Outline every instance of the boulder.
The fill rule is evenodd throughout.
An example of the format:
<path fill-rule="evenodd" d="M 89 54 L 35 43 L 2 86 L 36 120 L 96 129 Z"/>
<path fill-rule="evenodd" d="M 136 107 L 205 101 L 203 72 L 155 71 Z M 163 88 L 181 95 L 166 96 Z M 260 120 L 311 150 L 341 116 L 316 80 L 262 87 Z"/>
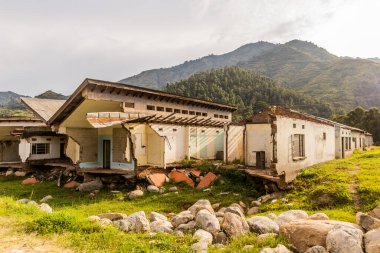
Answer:
<path fill-rule="evenodd" d="M 159 193 L 160 191 L 160 190 L 157 186 L 153 185 L 150 185 L 147 187 L 147 191 L 151 193 Z"/>
<path fill-rule="evenodd" d="M 127 215 L 122 213 L 103 213 L 105 214 L 101 214 L 97 215 L 98 217 L 102 219 L 103 218 L 109 219 L 109 220 L 113 221 L 125 219 L 127 218 Z"/>
<path fill-rule="evenodd" d="M 188 210 L 181 212 L 173 217 L 171 221 L 171 222 L 174 227 L 178 227 L 179 225 L 188 223 L 188 222 L 193 220 L 194 219 L 194 215 Z"/>
<path fill-rule="evenodd" d="M 173 236 L 174 235 L 178 237 L 184 237 L 185 236 L 183 232 L 180 230 L 176 230 L 173 232 Z"/>
<path fill-rule="evenodd" d="M 273 213 L 269 213 L 265 216 L 273 220 L 276 220 L 277 219 L 277 215 Z"/>
<path fill-rule="evenodd" d="M 360 226 L 366 231 L 369 231 L 375 229 L 380 228 L 380 219 L 375 218 L 369 215 L 359 212 L 356 215 L 356 223 Z"/>
<path fill-rule="evenodd" d="M 99 179 L 96 180 L 80 184 L 78 187 L 78 190 L 82 192 L 91 192 L 95 190 L 99 190 L 103 188 L 103 184 L 101 180 Z"/>
<path fill-rule="evenodd" d="M 247 221 L 249 225 L 251 231 L 256 233 L 259 234 L 275 233 L 279 233 L 279 228 L 278 224 L 269 218 L 264 216 L 254 216 L 256 217 L 249 218 Z"/>
<path fill-rule="evenodd" d="M 143 197 L 144 193 L 142 190 L 135 190 L 128 193 L 128 198 L 132 200 L 135 199 L 142 197 Z"/>
<path fill-rule="evenodd" d="M 173 231 L 173 226 L 170 221 L 164 220 L 158 220 L 156 221 L 152 221 L 154 222 L 150 223 L 150 228 L 152 232 L 156 232 L 167 233 L 171 234 Z"/>
<path fill-rule="evenodd" d="M 34 184 L 38 183 L 38 180 L 36 178 L 32 177 L 30 178 L 28 178 L 22 181 L 21 184 L 23 185 Z"/>
<path fill-rule="evenodd" d="M 80 183 L 76 181 L 71 181 L 63 185 L 64 188 L 76 188 L 82 183 Z"/>
<path fill-rule="evenodd" d="M 380 252 L 380 227 L 379 229 L 375 229 L 370 231 L 366 233 L 364 237 L 365 245 L 365 249 L 366 253 L 376 253 Z"/>
<path fill-rule="evenodd" d="M 199 239 L 199 242 L 204 242 L 208 244 L 206 245 L 212 244 L 213 238 L 212 234 L 202 229 L 198 229 L 194 234 L 193 237 Z"/>
<path fill-rule="evenodd" d="M 15 176 L 20 177 L 25 177 L 27 173 L 24 171 L 16 171 L 14 174 Z"/>
<path fill-rule="evenodd" d="M 5 176 L 14 176 L 14 171 L 12 170 L 7 170 L 5 174 Z"/>
<path fill-rule="evenodd" d="M 170 187 L 169 190 L 168 188 L 169 192 L 177 192 L 178 190 L 176 186 L 172 186 L 174 187 Z"/>
<path fill-rule="evenodd" d="M 162 220 L 166 221 L 169 219 L 166 216 L 156 212 L 151 212 L 149 218 L 151 222 L 158 221 L 158 220 Z"/>
<path fill-rule="evenodd" d="M 130 215 L 127 219 L 131 224 L 130 226 L 130 230 L 137 232 L 146 232 L 150 231 L 150 227 L 149 222 L 146 218 L 145 212 L 144 211 L 140 211 Z"/>
<path fill-rule="evenodd" d="M 219 212 L 219 211 L 215 213 L 215 216 L 218 217 L 224 217 L 225 212 L 224 214 L 224 212 Z"/>
<path fill-rule="evenodd" d="M 31 201 L 29 199 L 23 198 L 24 199 L 20 199 L 15 202 L 17 203 L 26 204 Z"/>
<path fill-rule="evenodd" d="M 126 219 L 121 219 L 123 220 L 115 220 L 113 223 L 118 229 L 124 232 L 129 232 L 131 229 L 131 222 Z"/>
<path fill-rule="evenodd" d="M 318 213 L 314 214 L 308 217 L 308 219 L 315 220 L 329 220 L 329 217 L 324 213 Z"/>
<path fill-rule="evenodd" d="M 256 200 L 257 201 L 252 201 L 251 204 L 252 207 L 259 207 L 261 204 L 261 202 Z"/>
<path fill-rule="evenodd" d="M 222 222 L 221 227 L 226 233 L 229 237 L 234 237 L 248 234 L 249 232 L 249 226 L 245 219 L 238 215 L 230 212 L 226 212 L 225 214 Z"/>
<path fill-rule="evenodd" d="M 96 215 L 91 215 L 93 216 L 89 216 L 88 219 L 91 220 L 99 221 L 100 219 L 100 217 Z"/>
<path fill-rule="evenodd" d="M 237 215 L 238 215 L 243 218 L 245 217 L 243 211 L 242 212 L 241 208 L 239 208 L 236 206 L 231 206 L 226 208 L 224 214 L 225 212 L 225 214 L 229 212 L 229 213 L 233 213 Z"/>
<path fill-rule="evenodd" d="M 48 204 L 44 203 L 43 203 L 39 205 L 39 209 L 44 212 L 48 213 L 52 213 L 53 211 L 53 210 Z"/>
<path fill-rule="evenodd" d="M 241 213 L 245 214 L 244 213 L 244 209 L 241 205 L 237 203 L 234 203 L 229 206 L 229 207 L 233 208 L 237 208 L 241 210 Z"/>
<path fill-rule="evenodd" d="M 228 238 L 226 234 L 222 231 L 221 231 L 217 233 L 216 232 L 214 243 L 216 244 L 220 244 L 224 245 L 227 244 Z"/>
<path fill-rule="evenodd" d="M 368 213 L 369 215 L 375 218 L 380 219 L 380 205 L 377 206 L 377 207 L 372 210 L 372 211 Z"/>
<path fill-rule="evenodd" d="M 100 226 L 103 227 L 104 227 L 108 225 L 112 224 L 112 221 L 106 218 L 102 218 L 98 221 Z"/>
<path fill-rule="evenodd" d="M 326 246 L 326 238 L 328 233 L 337 225 L 345 226 L 356 229 L 358 226 L 354 224 L 350 223 L 331 220 L 310 220 L 295 220 L 282 224 L 279 231 L 281 236 L 288 240 L 297 250 L 301 252 L 305 252 L 309 248 L 315 246 Z"/>
<path fill-rule="evenodd" d="M 215 215 L 211 214 L 208 210 L 204 209 L 203 209 L 199 211 L 196 216 L 196 224 L 198 228 L 202 229 L 211 233 L 212 234 L 214 234 L 220 230 L 220 225 L 218 220 Z"/>
<path fill-rule="evenodd" d="M 186 233 L 190 231 L 191 231 L 195 230 L 196 224 L 196 222 L 195 221 L 191 221 L 185 224 L 182 224 L 177 227 L 177 229 L 182 231 Z"/>
<path fill-rule="evenodd" d="M 209 200 L 205 199 L 200 199 L 189 208 L 188 209 L 195 217 L 199 211 L 203 209 L 204 209 L 208 210 L 211 214 L 215 214 L 215 213 Z"/>
<path fill-rule="evenodd" d="M 304 253 L 328 253 L 326 249 L 322 246 L 314 246 L 310 248 Z"/>
<path fill-rule="evenodd" d="M 247 212 L 247 215 L 251 215 L 259 213 L 260 209 L 259 211 L 259 207 L 254 207 L 250 208 Z"/>
<path fill-rule="evenodd" d="M 275 247 L 277 248 L 265 248 L 260 251 L 260 253 L 291 253 L 293 252 L 288 249 L 283 245 L 281 244 L 279 244 Z"/>
<path fill-rule="evenodd" d="M 308 214 L 304 211 L 300 210 L 291 210 L 281 213 L 275 220 L 275 222 L 280 226 L 285 223 L 295 220 L 307 219 L 308 218 Z"/>
<path fill-rule="evenodd" d="M 363 232 L 358 228 L 341 225 L 336 225 L 333 229 L 328 232 L 326 239 L 326 248 L 328 252 L 339 253 L 348 253 L 346 252 L 355 253 L 363 253 Z"/>
<path fill-rule="evenodd" d="M 156 173 L 148 175 L 146 177 L 148 181 L 151 185 L 153 185 L 157 187 L 161 187 L 165 184 L 167 177 L 165 174 L 161 173 Z"/>
<path fill-rule="evenodd" d="M 39 201 L 40 203 L 44 203 L 54 198 L 50 195 L 48 195 L 46 196 Z"/>

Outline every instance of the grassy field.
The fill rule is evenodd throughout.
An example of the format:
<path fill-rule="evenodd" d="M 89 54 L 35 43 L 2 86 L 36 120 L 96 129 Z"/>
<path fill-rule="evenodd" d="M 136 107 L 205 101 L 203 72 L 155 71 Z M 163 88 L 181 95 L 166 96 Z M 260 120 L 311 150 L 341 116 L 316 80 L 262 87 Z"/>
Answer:
<path fill-rule="evenodd" d="M 170 212 L 179 212 L 201 198 L 207 198 L 213 203 L 222 203 L 222 207 L 241 200 L 247 204 L 262 194 L 262 186 L 255 181 L 248 179 L 241 173 L 231 170 L 219 171 L 223 175 L 209 191 L 193 190 L 184 185 L 177 185 L 179 189 L 179 194 L 171 193 L 160 195 L 147 193 L 142 199 L 130 201 L 119 201 L 120 195 L 114 195 L 104 189 L 92 199 L 87 193 L 82 193 L 67 189 L 57 188 L 53 182 L 45 182 L 34 185 L 20 185 L 21 178 L 11 177 L 0 177 L 0 227 L 7 228 L 6 234 L 10 234 L 14 237 L 23 238 L 32 235 L 37 240 L 45 240 L 56 245 L 58 252 L 62 252 L 60 247 L 77 252 L 190 252 L 190 245 L 194 242 L 191 236 L 180 238 L 170 235 L 157 234 L 157 235 L 123 233 L 112 227 L 101 228 L 95 223 L 84 218 L 93 215 L 108 212 L 121 212 L 129 214 L 143 209 L 148 215 L 152 210 L 166 214 Z M 263 214 L 270 212 L 278 213 L 291 209 L 303 209 L 310 213 L 325 212 L 330 218 L 354 222 L 354 216 L 357 211 L 368 211 L 380 203 L 380 148 L 374 148 L 369 151 L 356 151 L 352 157 L 333 161 L 304 170 L 291 186 L 284 197 L 288 200 L 286 203 L 280 200 L 274 203 L 264 204 L 261 208 Z M 268 246 L 275 246 L 280 242 L 286 244 L 282 239 L 269 239 L 262 243 L 258 243 L 254 233 L 234 240 L 225 248 L 224 252 L 238 252 L 247 244 L 256 246 L 252 252 L 258 252 L 262 248 Z M 15 200 L 22 198 L 28 198 L 36 201 L 49 194 L 55 198 L 49 201 L 54 210 L 54 214 L 44 214 L 32 205 L 18 204 Z M 211 164 L 202 165 L 201 170 L 211 170 Z M 210 252 L 219 252 L 219 248 L 211 248 Z M 0 239 L 0 244 L 4 245 L 4 239 Z"/>

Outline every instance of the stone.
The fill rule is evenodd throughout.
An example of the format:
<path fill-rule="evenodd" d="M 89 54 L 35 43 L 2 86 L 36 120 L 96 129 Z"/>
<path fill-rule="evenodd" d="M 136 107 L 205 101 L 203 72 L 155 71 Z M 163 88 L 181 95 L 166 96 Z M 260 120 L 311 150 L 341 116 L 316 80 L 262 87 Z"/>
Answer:
<path fill-rule="evenodd" d="M 224 217 L 225 212 L 224 214 L 224 212 L 219 212 L 219 211 L 215 213 L 215 216 L 218 217 Z"/>
<path fill-rule="evenodd" d="M 44 203 L 54 198 L 50 195 L 48 195 L 46 196 L 39 201 L 40 203 Z"/>
<path fill-rule="evenodd" d="M 243 213 L 240 208 L 239 208 L 235 206 L 230 207 L 232 206 L 226 208 L 224 213 L 226 214 L 227 213 L 233 213 L 237 215 L 238 215 L 243 218 L 245 217 Z"/>
<path fill-rule="evenodd" d="M 185 236 L 183 232 L 180 230 L 176 230 L 173 232 L 173 236 L 174 235 L 178 237 L 184 237 Z"/>
<path fill-rule="evenodd" d="M 164 220 L 157 220 L 150 223 L 150 228 L 152 232 L 158 232 L 171 234 L 173 231 L 173 226 L 170 221 Z"/>
<path fill-rule="evenodd" d="M 314 246 L 310 248 L 304 253 L 328 253 L 326 249 L 322 246 Z"/>
<path fill-rule="evenodd" d="M 256 233 L 258 234 L 275 233 L 279 233 L 279 228 L 278 224 L 269 218 L 264 216 L 254 216 L 256 217 L 249 218 L 247 221 L 249 225 L 251 231 Z"/>
<path fill-rule="evenodd" d="M 103 227 L 104 227 L 108 225 L 112 224 L 112 221 L 106 218 L 102 218 L 98 221 L 100 226 Z"/>
<path fill-rule="evenodd" d="M 202 189 L 206 188 L 210 185 L 212 184 L 212 183 L 217 177 L 214 173 L 210 172 L 208 172 L 201 180 L 197 186 L 197 189 Z"/>
<path fill-rule="evenodd" d="M 48 204 L 44 203 L 43 203 L 39 205 L 39 209 L 44 212 L 48 213 L 52 213 L 53 211 L 53 210 Z"/>
<path fill-rule="evenodd" d="M 120 220 L 125 219 L 128 217 L 126 214 L 120 213 L 105 213 L 103 214 L 99 214 L 98 217 L 102 218 L 100 219 L 104 218 L 108 219 L 112 221 Z"/>
<path fill-rule="evenodd" d="M 260 251 L 260 253 L 293 253 L 283 245 L 281 244 L 279 244 L 275 247 L 277 248 L 265 248 Z"/>
<path fill-rule="evenodd" d="M 207 252 L 208 244 L 206 242 L 200 241 L 202 242 L 198 242 L 191 245 L 192 252 L 197 253 L 207 253 L 208 251 Z"/>
<path fill-rule="evenodd" d="M 100 217 L 96 215 L 91 215 L 93 216 L 89 216 L 88 219 L 90 220 L 94 220 L 99 221 L 100 219 Z"/>
<path fill-rule="evenodd" d="M 91 192 L 95 190 L 99 190 L 103 188 L 103 184 L 101 180 L 99 179 L 96 180 L 80 184 L 78 187 L 78 190 L 82 192 Z"/>
<path fill-rule="evenodd" d="M 132 200 L 135 199 L 142 197 L 143 197 L 144 193 L 142 190 L 135 190 L 128 193 L 128 198 Z"/>
<path fill-rule="evenodd" d="M 375 218 L 366 214 L 359 212 L 356 215 L 356 223 L 360 226 L 366 231 L 369 231 L 375 229 L 380 228 L 380 219 Z"/>
<path fill-rule="evenodd" d="M 38 203 L 32 200 L 31 200 L 26 203 L 29 205 L 33 205 L 37 207 L 39 207 Z"/>
<path fill-rule="evenodd" d="M 16 171 L 14 174 L 15 176 L 20 177 L 25 177 L 27 173 L 24 171 Z"/>
<path fill-rule="evenodd" d="M 369 231 L 365 234 L 364 239 L 365 245 L 365 249 L 366 253 L 379 253 L 380 251 L 380 228 Z"/>
<path fill-rule="evenodd" d="M 194 188 L 194 183 L 192 179 L 187 176 L 185 172 L 181 171 L 172 171 L 169 175 L 170 179 L 171 179 L 175 182 L 186 182 L 190 187 Z"/>
<path fill-rule="evenodd" d="M 214 210 L 213 209 L 209 200 L 205 199 L 200 199 L 190 207 L 188 209 L 195 217 L 199 211 L 203 209 L 204 209 L 208 210 L 211 214 L 215 214 Z"/>
<path fill-rule="evenodd" d="M 372 211 L 368 213 L 369 215 L 375 218 L 380 219 L 380 205 L 377 206 L 377 207 L 372 210 Z"/>
<path fill-rule="evenodd" d="M 169 192 L 177 192 L 178 190 L 176 186 L 171 187 L 169 188 Z"/>
<path fill-rule="evenodd" d="M 236 214 L 230 212 L 226 212 L 222 222 L 221 227 L 226 233 L 229 237 L 233 237 L 245 235 L 249 233 L 249 226 L 245 219 Z"/>
<path fill-rule="evenodd" d="M 217 244 L 223 244 L 223 245 L 227 244 L 228 240 L 228 238 L 226 234 L 222 231 L 221 231 L 217 233 L 216 232 L 214 243 Z"/>
<path fill-rule="evenodd" d="M 281 213 L 276 219 L 275 222 L 279 225 L 295 220 L 306 219 L 308 218 L 308 214 L 304 211 L 300 210 L 292 210 Z"/>
<path fill-rule="evenodd" d="M 28 178 L 22 181 L 21 184 L 23 185 L 34 184 L 38 183 L 38 180 L 36 178 L 32 177 L 30 178 Z"/>
<path fill-rule="evenodd" d="M 159 189 L 159 193 L 161 194 L 165 193 L 166 189 L 162 187 L 162 188 Z"/>
<path fill-rule="evenodd" d="M 12 170 L 7 170 L 5 174 L 5 176 L 14 176 L 14 171 Z"/>
<path fill-rule="evenodd" d="M 329 220 L 329 217 L 324 213 L 318 213 L 314 214 L 308 217 L 308 219 L 315 220 Z"/>
<path fill-rule="evenodd" d="M 23 198 L 24 199 L 20 199 L 16 201 L 17 203 L 26 204 L 31 201 L 29 199 Z"/>
<path fill-rule="evenodd" d="M 315 246 L 326 246 L 326 238 L 328 233 L 337 225 L 349 227 L 355 229 L 360 227 L 355 224 L 345 222 L 330 220 L 294 220 L 290 222 L 284 223 L 280 226 L 279 232 L 281 236 L 288 240 L 297 250 L 301 252 L 305 252 L 309 248 Z"/>
<path fill-rule="evenodd" d="M 196 224 L 198 228 L 202 229 L 211 233 L 212 234 L 214 234 L 220 230 L 220 225 L 218 220 L 215 215 L 211 214 L 208 210 L 204 209 L 203 209 L 199 211 L 196 216 Z"/>
<path fill-rule="evenodd" d="M 76 188 L 82 183 L 80 183 L 76 181 L 71 181 L 63 185 L 64 188 L 72 188 L 70 189 L 74 188 Z"/>
<path fill-rule="evenodd" d="M 257 201 L 252 201 L 251 204 L 252 207 L 259 207 L 261 204 L 261 202 L 256 200 Z"/>
<path fill-rule="evenodd" d="M 150 222 L 159 221 L 157 220 L 162 220 L 167 221 L 168 219 L 165 215 L 155 212 L 151 212 L 149 218 Z"/>
<path fill-rule="evenodd" d="M 159 193 L 160 189 L 156 186 L 152 185 L 150 185 L 147 187 L 147 191 L 151 193 Z"/>
<path fill-rule="evenodd" d="M 226 207 L 223 207 L 219 209 L 218 212 L 221 213 L 225 213 Z"/>
<path fill-rule="evenodd" d="M 214 210 L 218 209 L 220 207 L 221 203 L 219 202 L 220 203 L 215 203 L 211 205 Z"/>
<path fill-rule="evenodd" d="M 234 203 L 232 204 L 228 207 L 235 208 L 236 208 L 240 209 L 242 214 L 244 214 L 244 208 L 237 203 Z"/>
<path fill-rule="evenodd" d="M 278 234 L 274 233 L 264 233 L 266 234 L 261 234 L 257 236 L 257 239 L 256 239 L 258 243 L 263 243 L 269 238 L 274 238 L 278 237 Z"/>
<path fill-rule="evenodd" d="M 238 204 L 243 208 L 243 210 L 247 208 L 246 204 L 243 202 L 241 201 L 240 200 Z"/>
<path fill-rule="evenodd" d="M 182 231 L 186 233 L 190 232 L 191 231 L 195 230 L 196 224 L 196 222 L 195 221 L 191 221 L 185 224 L 182 224 L 177 227 L 177 229 Z"/>
<path fill-rule="evenodd" d="M 346 252 L 355 253 L 363 253 L 363 232 L 359 229 L 347 226 L 337 225 L 333 229 L 328 232 L 326 239 L 326 249 L 328 252 L 339 253 L 348 253 Z"/>
<path fill-rule="evenodd" d="M 131 223 L 130 228 L 130 230 L 137 232 L 149 232 L 150 230 L 150 226 L 149 222 L 146 218 L 145 212 L 144 211 L 141 211 L 134 213 L 129 216 L 128 216 L 127 220 Z"/>
<path fill-rule="evenodd" d="M 250 208 L 247 212 L 247 215 L 251 215 L 259 213 L 259 211 L 260 211 L 258 207 L 254 207 Z"/>
<path fill-rule="evenodd" d="M 265 216 L 273 220 L 277 219 L 277 215 L 273 213 L 269 213 Z"/>
<path fill-rule="evenodd" d="M 194 215 L 188 210 L 181 212 L 176 215 L 172 218 L 171 222 L 174 227 L 178 227 L 179 225 L 188 223 L 190 221 L 194 220 Z"/>
<path fill-rule="evenodd" d="M 213 238 L 212 234 L 202 229 L 198 229 L 194 234 L 193 237 L 199 239 L 200 242 L 205 242 L 209 245 L 212 244 Z"/>
<path fill-rule="evenodd" d="M 113 224 L 120 230 L 124 232 L 129 232 L 131 229 L 131 221 L 130 223 L 127 219 L 123 219 L 121 220 L 117 220 L 113 221 Z"/>
<path fill-rule="evenodd" d="M 258 200 L 260 203 L 264 203 L 274 198 L 271 194 L 266 194 L 268 195 L 264 195 L 258 198 Z"/>
<path fill-rule="evenodd" d="M 157 187 L 161 187 L 165 184 L 167 177 L 165 174 L 161 173 L 154 173 L 146 176 L 147 179 L 150 184 L 155 186 Z"/>

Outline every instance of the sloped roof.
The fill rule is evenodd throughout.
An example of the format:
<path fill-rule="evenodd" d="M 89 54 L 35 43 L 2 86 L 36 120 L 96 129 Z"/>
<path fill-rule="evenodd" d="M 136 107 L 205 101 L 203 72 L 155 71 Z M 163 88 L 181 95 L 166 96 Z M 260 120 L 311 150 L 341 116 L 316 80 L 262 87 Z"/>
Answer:
<path fill-rule="evenodd" d="M 58 110 L 65 102 L 67 100 L 65 100 L 43 99 L 22 97 L 21 100 L 23 103 L 39 117 L 45 122 L 47 122 Z"/>

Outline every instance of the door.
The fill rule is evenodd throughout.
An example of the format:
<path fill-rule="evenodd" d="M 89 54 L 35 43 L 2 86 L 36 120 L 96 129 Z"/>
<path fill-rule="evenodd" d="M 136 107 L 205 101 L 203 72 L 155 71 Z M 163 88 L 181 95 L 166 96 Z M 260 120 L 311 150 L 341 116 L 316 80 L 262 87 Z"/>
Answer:
<path fill-rule="evenodd" d="M 60 158 L 65 158 L 66 157 L 65 154 L 65 143 L 60 143 Z"/>
<path fill-rule="evenodd" d="M 265 169 L 265 151 L 260 151 L 256 152 L 256 168 L 259 169 Z"/>
<path fill-rule="evenodd" d="M 343 137 L 342 137 L 342 141 L 341 142 L 342 146 L 341 150 L 342 148 L 342 158 L 345 158 L 345 140 L 344 142 L 345 138 Z"/>
<path fill-rule="evenodd" d="M 103 168 L 108 169 L 110 169 L 111 165 L 111 141 L 109 140 L 103 140 Z"/>
<path fill-rule="evenodd" d="M 191 157 L 198 158 L 197 153 L 197 134 L 196 129 L 192 128 L 190 134 L 190 159 Z"/>
<path fill-rule="evenodd" d="M 207 159 L 208 157 L 208 144 L 209 146 L 207 139 L 208 139 L 208 135 L 207 135 L 205 130 L 201 130 L 201 132 L 199 136 L 200 138 L 199 142 L 200 144 L 200 158 L 203 159 Z"/>

